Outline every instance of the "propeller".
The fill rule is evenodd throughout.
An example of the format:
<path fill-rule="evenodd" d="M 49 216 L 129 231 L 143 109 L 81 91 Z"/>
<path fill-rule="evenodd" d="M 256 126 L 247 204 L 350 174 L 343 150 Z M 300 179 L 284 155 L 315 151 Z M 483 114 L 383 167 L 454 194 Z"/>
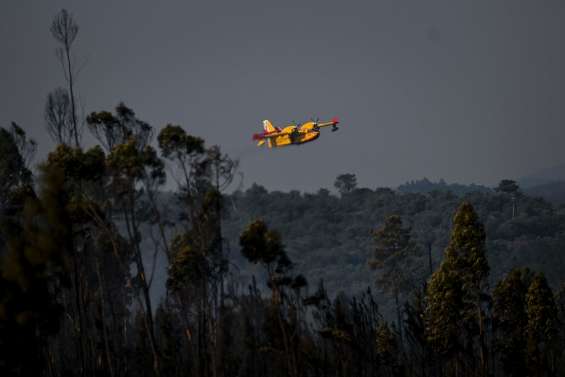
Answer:
<path fill-rule="evenodd" d="M 315 131 L 319 131 L 318 122 L 319 124 L 319 118 L 317 117 L 311 117 L 310 120 L 314 123 L 313 130 Z"/>
<path fill-rule="evenodd" d="M 337 130 L 340 128 L 337 125 L 340 123 L 338 117 L 333 117 L 331 121 L 332 121 L 333 125 L 332 126 L 332 130 L 331 128 L 332 132 L 338 131 Z"/>

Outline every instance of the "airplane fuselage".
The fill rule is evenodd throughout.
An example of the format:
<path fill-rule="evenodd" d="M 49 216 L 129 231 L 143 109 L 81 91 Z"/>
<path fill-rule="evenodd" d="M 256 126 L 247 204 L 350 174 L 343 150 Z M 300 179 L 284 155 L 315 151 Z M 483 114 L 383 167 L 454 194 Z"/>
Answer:
<path fill-rule="evenodd" d="M 287 126 L 281 130 L 282 135 L 276 137 L 271 140 L 273 147 L 281 147 L 296 144 L 303 144 L 312 141 L 316 139 L 320 136 L 320 131 L 315 129 L 315 126 L 314 122 L 307 122 L 299 127 L 295 126 Z"/>

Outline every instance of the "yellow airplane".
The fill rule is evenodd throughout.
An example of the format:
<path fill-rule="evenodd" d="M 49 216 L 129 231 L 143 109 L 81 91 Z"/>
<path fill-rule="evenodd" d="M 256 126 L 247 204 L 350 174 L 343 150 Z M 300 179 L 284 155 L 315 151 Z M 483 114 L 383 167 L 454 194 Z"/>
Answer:
<path fill-rule="evenodd" d="M 276 147 L 281 147 L 302 144 L 313 141 L 319 137 L 321 128 L 331 126 L 333 131 L 337 131 L 339 122 L 338 118 L 334 118 L 328 122 L 309 121 L 299 125 L 291 124 L 282 128 L 274 127 L 269 120 L 264 120 L 263 123 L 264 132 L 253 134 L 253 140 L 257 141 L 259 146 L 266 144 L 269 148 Z"/>

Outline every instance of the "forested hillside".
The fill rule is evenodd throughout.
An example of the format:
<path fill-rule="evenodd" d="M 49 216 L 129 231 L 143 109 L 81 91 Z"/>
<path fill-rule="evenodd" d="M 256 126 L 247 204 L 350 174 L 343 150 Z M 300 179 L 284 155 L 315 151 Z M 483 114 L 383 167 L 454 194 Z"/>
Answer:
<path fill-rule="evenodd" d="M 243 192 L 237 192 L 227 197 L 229 216 L 226 222 L 226 234 L 232 245 L 237 245 L 238 235 L 248 222 L 257 218 L 263 218 L 284 235 L 289 254 L 296 263 L 298 269 L 312 281 L 323 279 L 332 292 L 357 292 L 374 283 L 374 273 L 367 264 L 374 248 L 373 233 L 389 215 L 399 215 L 406 226 L 411 228 L 410 234 L 417 247 L 409 259 L 415 282 L 423 282 L 430 274 L 428 254 L 431 250 L 432 268 L 436 268 L 441 261 L 443 250 L 447 244 L 454 211 L 463 200 L 472 203 L 486 228 L 487 244 L 487 254 L 492 270 L 490 278 L 494 283 L 514 267 L 528 266 L 533 269 L 544 272 L 553 286 L 559 286 L 565 266 L 565 208 L 553 206 L 541 199 L 521 194 L 516 201 L 516 212 L 513 217 L 513 200 L 511 194 L 484 189 L 457 196 L 449 190 L 423 193 L 405 193 L 386 188 L 354 188 L 339 195 L 334 195 L 324 188 L 313 194 L 294 192 L 269 192 L 261 186 L 255 185 Z M 454 185 L 462 191 L 470 191 L 474 186 Z"/>
<path fill-rule="evenodd" d="M 534 196 L 541 197 L 552 203 L 557 205 L 561 205 L 565 204 L 565 182 L 561 181 L 557 181 L 555 182 L 542 184 L 530 187 L 525 190 L 527 194 Z"/>

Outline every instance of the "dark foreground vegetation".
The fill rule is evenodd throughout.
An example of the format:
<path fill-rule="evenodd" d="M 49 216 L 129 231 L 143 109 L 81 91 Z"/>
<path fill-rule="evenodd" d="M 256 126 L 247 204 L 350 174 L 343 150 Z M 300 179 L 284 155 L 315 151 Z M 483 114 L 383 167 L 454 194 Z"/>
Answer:
<path fill-rule="evenodd" d="M 63 11 L 53 23 L 52 33 L 61 44 L 59 55 L 67 73 L 68 88 L 56 90 L 48 96 L 45 119 L 56 146 L 32 175 L 30 162 L 37 145 L 15 124 L 0 131 L 0 376 L 291 376 L 557 376 L 565 374 L 565 291 L 558 288 L 562 277 L 565 228 L 564 209 L 521 194 L 515 182 L 504 179 L 495 190 L 455 186 L 421 192 L 412 183 L 401 190 L 357 188 L 354 174 L 340 175 L 336 181 L 339 197 L 324 189 L 315 194 L 269 192 L 257 185 L 244 192 L 225 193 L 236 173 L 237 163 L 179 126 L 167 125 L 155 136 L 153 128 L 122 103 L 113 111 L 92 112 L 85 119 L 87 129 L 99 142 L 91 148 L 82 144 L 80 115 L 76 111 L 69 51 L 78 29 L 69 15 Z M 167 265 L 165 292 L 156 299 L 151 289 L 159 272 L 155 262 L 162 257 Z M 163 201 L 161 191 L 167 179 L 176 187 L 172 199 Z"/>

